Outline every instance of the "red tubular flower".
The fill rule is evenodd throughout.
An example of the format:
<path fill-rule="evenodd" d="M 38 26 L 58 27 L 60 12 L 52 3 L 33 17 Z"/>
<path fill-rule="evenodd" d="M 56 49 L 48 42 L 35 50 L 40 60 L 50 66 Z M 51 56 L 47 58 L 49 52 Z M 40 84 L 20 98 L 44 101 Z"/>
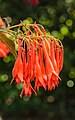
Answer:
<path fill-rule="evenodd" d="M 23 93 L 24 94 L 31 96 L 33 90 L 35 93 L 36 93 L 32 86 L 31 87 L 30 79 L 31 81 L 30 76 L 31 78 L 30 74 L 31 70 L 30 72 L 30 61 L 31 61 L 29 57 L 30 57 L 29 54 L 30 50 L 28 53 L 28 57 L 26 62 L 26 54 L 24 52 L 24 48 L 23 50 L 22 43 L 24 43 L 20 40 L 18 40 L 18 56 L 14 65 L 14 67 L 12 71 L 13 78 L 11 82 L 12 84 L 13 80 L 16 80 L 17 85 L 21 85 L 19 84 L 22 83 L 24 84 L 24 86 L 20 95 L 21 97 Z"/>
<path fill-rule="evenodd" d="M 0 57 L 6 57 L 9 52 L 9 50 L 5 44 L 1 41 L 0 42 Z M 0 18 L 0 27 L 6 27 L 6 26 L 1 17 Z"/>
<path fill-rule="evenodd" d="M 37 24 L 30 24 L 31 28 L 32 26 L 34 30 L 33 30 L 29 33 L 27 28 L 27 30 L 24 34 L 25 37 L 23 39 L 19 40 L 18 41 L 18 55 L 12 71 L 13 78 L 12 81 L 15 80 L 18 85 L 20 85 L 20 83 L 23 83 L 24 85 L 22 89 L 22 91 L 20 95 L 22 97 L 23 94 L 31 96 L 33 92 L 34 92 L 36 96 L 36 90 L 39 90 L 40 87 L 43 87 L 46 91 L 46 89 L 51 90 L 58 86 L 60 77 L 59 78 L 59 74 L 63 66 L 63 47 L 61 42 L 53 37 L 49 35 L 48 37 L 46 33 L 46 32 L 43 27 L 42 28 L 39 24 L 40 27 L 39 28 Z M 40 26 L 43 30 L 41 32 Z"/>
<path fill-rule="evenodd" d="M 46 86 L 45 81 L 44 81 L 42 72 L 38 61 L 38 55 L 36 58 L 36 77 L 35 88 L 35 90 L 37 86 L 39 89 L 39 86 L 43 86 L 45 90 L 46 88 Z"/>
<path fill-rule="evenodd" d="M 19 86 L 20 84 L 23 80 L 23 64 L 21 56 L 22 50 L 21 45 L 22 41 L 20 40 L 18 40 L 18 56 L 14 65 L 14 67 L 12 71 L 13 78 L 11 82 L 11 84 L 13 80 L 16 80 L 16 82 Z"/>

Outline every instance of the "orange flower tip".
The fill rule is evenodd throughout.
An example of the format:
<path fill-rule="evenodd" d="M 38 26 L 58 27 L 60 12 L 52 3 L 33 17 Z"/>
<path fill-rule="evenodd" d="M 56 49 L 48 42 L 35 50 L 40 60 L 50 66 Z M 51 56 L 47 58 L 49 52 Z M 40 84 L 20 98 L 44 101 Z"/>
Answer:
<path fill-rule="evenodd" d="M 22 98 L 22 95 L 20 93 L 20 98 Z"/>
<path fill-rule="evenodd" d="M 61 79 L 57 73 L 53 71 L 53 74 L 58 78 L 59 78 L 60 81 Z"/>
<path fill-rule="evenodd" d="M 46 89 L 46 84 L 45 83 L 41 85 L 45 88 L 43 89 Z"/>
<path fill-rule="evenodd" d="M 46 83 L 43 87 L 46 92 Z"/>
<path fill-rule="evenodd" d="M 48 88 L 45 88 L 45 92 L 47 89 Z"/>
<path fill-rule="evenodd" d="M 21 99 L 22 98 L 23 92 L 23 88 L 20 94 Z"/>
<path fill-rule="evenodd" d="M 53 88 L 48 88 L 48 91 L 51 91 L 52 89 Z"/>
<path fill-rule="evenodd" d="M 62 80 L 59 76 L 59 80 L 62 81 Z"/>
<path fill-rule="evenodd" d="M 34 91 L 35 96 L 37 96 L 37 94 L 35 90 Z"/>
<path fill-rule="evenodd" d="M 55 76 L 61 81 L 62 81 L 60 77 L 56 75 Z"/>

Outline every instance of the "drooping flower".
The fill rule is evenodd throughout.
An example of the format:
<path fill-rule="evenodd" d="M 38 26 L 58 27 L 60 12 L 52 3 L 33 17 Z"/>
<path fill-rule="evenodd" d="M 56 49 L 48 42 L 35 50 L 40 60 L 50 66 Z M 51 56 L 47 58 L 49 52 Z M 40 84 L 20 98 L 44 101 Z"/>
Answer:
<path fill-rule="evenodd" d="M 9 52 L 9 50 L 7 46 L 0 40 L 0 57 L 6 57 Z M 6 26 L 1 17 L 0 18 L 0 27 L 6 27 Z"/>
<path fill-rule="evenodd" d="M 30 25 L 26 26 L 27 31 L 25 31 L 23 37 L 21 34 L 18 42 L 18 55 L 12 71 L 12 75 L 13 77 L 12 82 L 14 79 L 19 86 L 21 82 L 23 85 L 22 91 L 20 95 L 21 97 L 23 94 L 31 96 L 34 91 L 35 95 L 37 94 L 36 91 L 39 90 L 40 87 L 43 87 L 46 91 L 46 89 L 50 90 L 54 89 L 58 86 L 60 77 L 59 76 L 60 71 L 62 70 L 63 64 L 63 46 L 61 42 L 57 39 L 56 39 L 50 35 L 46 33 L 46 32 L 42 26 L 37 24 L 28 24 Z M 29 29 L 29 26 L 33 27 L 33 29 Z M 21 37 L 21 41 L 20 39 Z"/>
<path fill-rule="evenodd" d="M 13 78 L 11 82 L 11 84 L 13 80 L 16 80 L 16 82 L 19 86 L 20 84 L 23 80 L 23 64 L 21 56 L 22 50 L 21 45 L 22 41 L 20 39 L 18 42 L 18 56 L 14 65 L 14 67 L 12 71 Z"/>

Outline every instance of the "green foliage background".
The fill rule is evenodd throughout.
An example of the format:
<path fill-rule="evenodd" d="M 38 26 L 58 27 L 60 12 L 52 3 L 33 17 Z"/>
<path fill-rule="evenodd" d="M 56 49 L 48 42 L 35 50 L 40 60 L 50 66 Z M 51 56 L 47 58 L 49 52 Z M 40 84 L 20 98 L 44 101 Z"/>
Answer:
<path fill-rule="evenodd" d="M 21 90 L 22 85 L 19 87 L 14 84 L 10 86 L 10 82 L 12 78 L 12 74 L 11 74 L 14 63 L 14 59 L 12 55 L 10 53 L 6 58 L 0 59 L 0 115 L 6 120 L 11 120 L 13 117 L 13 120 L 18 120 L 16 119 L 23 120 L 21 119 L 30 120 L 74 120 L 75 118 L 75 85 L 74 87 L 75 81 L 75 0 L 40 0 L 41 2 L 39 6 L 35 7 L 30 6 L 28 0 L 26 0 L 26 2 L 24 5 L 23 0 L 0 0 L 0 16 L 5 17 L 11 16 L 12 20 L 11 26 L 12 25 L 16 24 L 25 19 L 26 19 L 26 22 L 36 21 L 38 23 L 42 24 L 45 28 L 48 31 L 55 37 L 60 39 L 62 42 L 64 46 L 64 66 L 62 71 L 60 75 L 62 79 L 62 80 L 59 85 L 59 87 L 52 91 L 45 91 L 41 89 L 37 97 L 33 95 L 31 98 L 24 96 L 23 99 L 19 97 Z"/>

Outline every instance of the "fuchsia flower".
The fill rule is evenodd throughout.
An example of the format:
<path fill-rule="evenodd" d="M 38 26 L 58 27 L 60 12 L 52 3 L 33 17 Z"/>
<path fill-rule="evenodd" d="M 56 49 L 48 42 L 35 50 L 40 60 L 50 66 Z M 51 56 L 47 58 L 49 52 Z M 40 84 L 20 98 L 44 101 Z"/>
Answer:
<path fill-rule="evenodd" d="M 26 24 L 26 26 L 24 23 L 17 25 L 9 27 L 8 26 L 7 32 L 6 31 L 3 38 L 1 35 L 1 39 L 5 40 L 6 45 L 0 41 L 0 57 L 6 57 L 9 52 L 9 50 L 10 48 L 10 50 L 15 57 L 16 59 L 13 70 L 12 71 L 12 78 L 11 84 L 14 80 L 18 86 L 22 83 L 23 85 L 22 91 L 20 95 L 22 97 L 23 94 L 30 96 L 31 96 L 33 92 L 36 96 L 37 94 L 37 89 L 38 91 L 40 87 L 42 87 L 46 90 L 50 90 L 54 89 L 58 86 L 60 78 L 59 75 L 61 71 L 63 66 L 63 62 L 64 52 L 63 46 L 60 40 L 56 39 L 46 32 L 43 26 L 39 24 Z M 6 34 L 8 33 L 8 36 L 10 32 L 11 34 L 11 28 L 15 28 L 13 27 L 19 27 L 18 30 L 17 34 L 15 34 L 15 45 L 14 42 L 9 39 L 4 39 L 6 38 Z M 29 0 L 31 5 L 37 5 L 39 4 L 39 0 Z M 6 27 L 5 23 L 3 22 L 1 18 L 0 19 L 0 27 Z M 16 42 L 18 45 L 18 52 L 15 51 L 15 46 Z M 23 26 L 26 28 L 24 32 L 19 29 Z M 14 33 L 16 32 L 12 30 Z M 9 48 L 8 50 L 7 45 Z M 17 29 L 15 30 L 17 31 Z"/>
<path fill-rule="evenodd" d="M 37 94 L 36 91 L 39 90 L 40 87 L 43 87 L 46 91 L 46 89 L 50 90 L 54 89 L 58 86 L 60 77 L 59 76 L 60 71 L 62 70 L 63 64 L 63 47 L 61 42 L 50 35 L 49 34 L 48 38 L 46 32 L 42 26 L 41 25 L 41 30 L 38 24 L 31 24 L 28 26 L 32 26 L 34 30 L 28 33 L 28 28 L 27 31 L 23 34 L 26 35 L 25 38 L 21 39 L 18 40 L 18 55 L 12 71 L 12 75 L 13 77 L 12 82 L 14 79 L 19 86 L 21 82 L 24 85 L 22 91 L 20 95 L 21 97 L 24 94 L 30 96 L 31 96 L 34 91 L 35 95 Z"/>

